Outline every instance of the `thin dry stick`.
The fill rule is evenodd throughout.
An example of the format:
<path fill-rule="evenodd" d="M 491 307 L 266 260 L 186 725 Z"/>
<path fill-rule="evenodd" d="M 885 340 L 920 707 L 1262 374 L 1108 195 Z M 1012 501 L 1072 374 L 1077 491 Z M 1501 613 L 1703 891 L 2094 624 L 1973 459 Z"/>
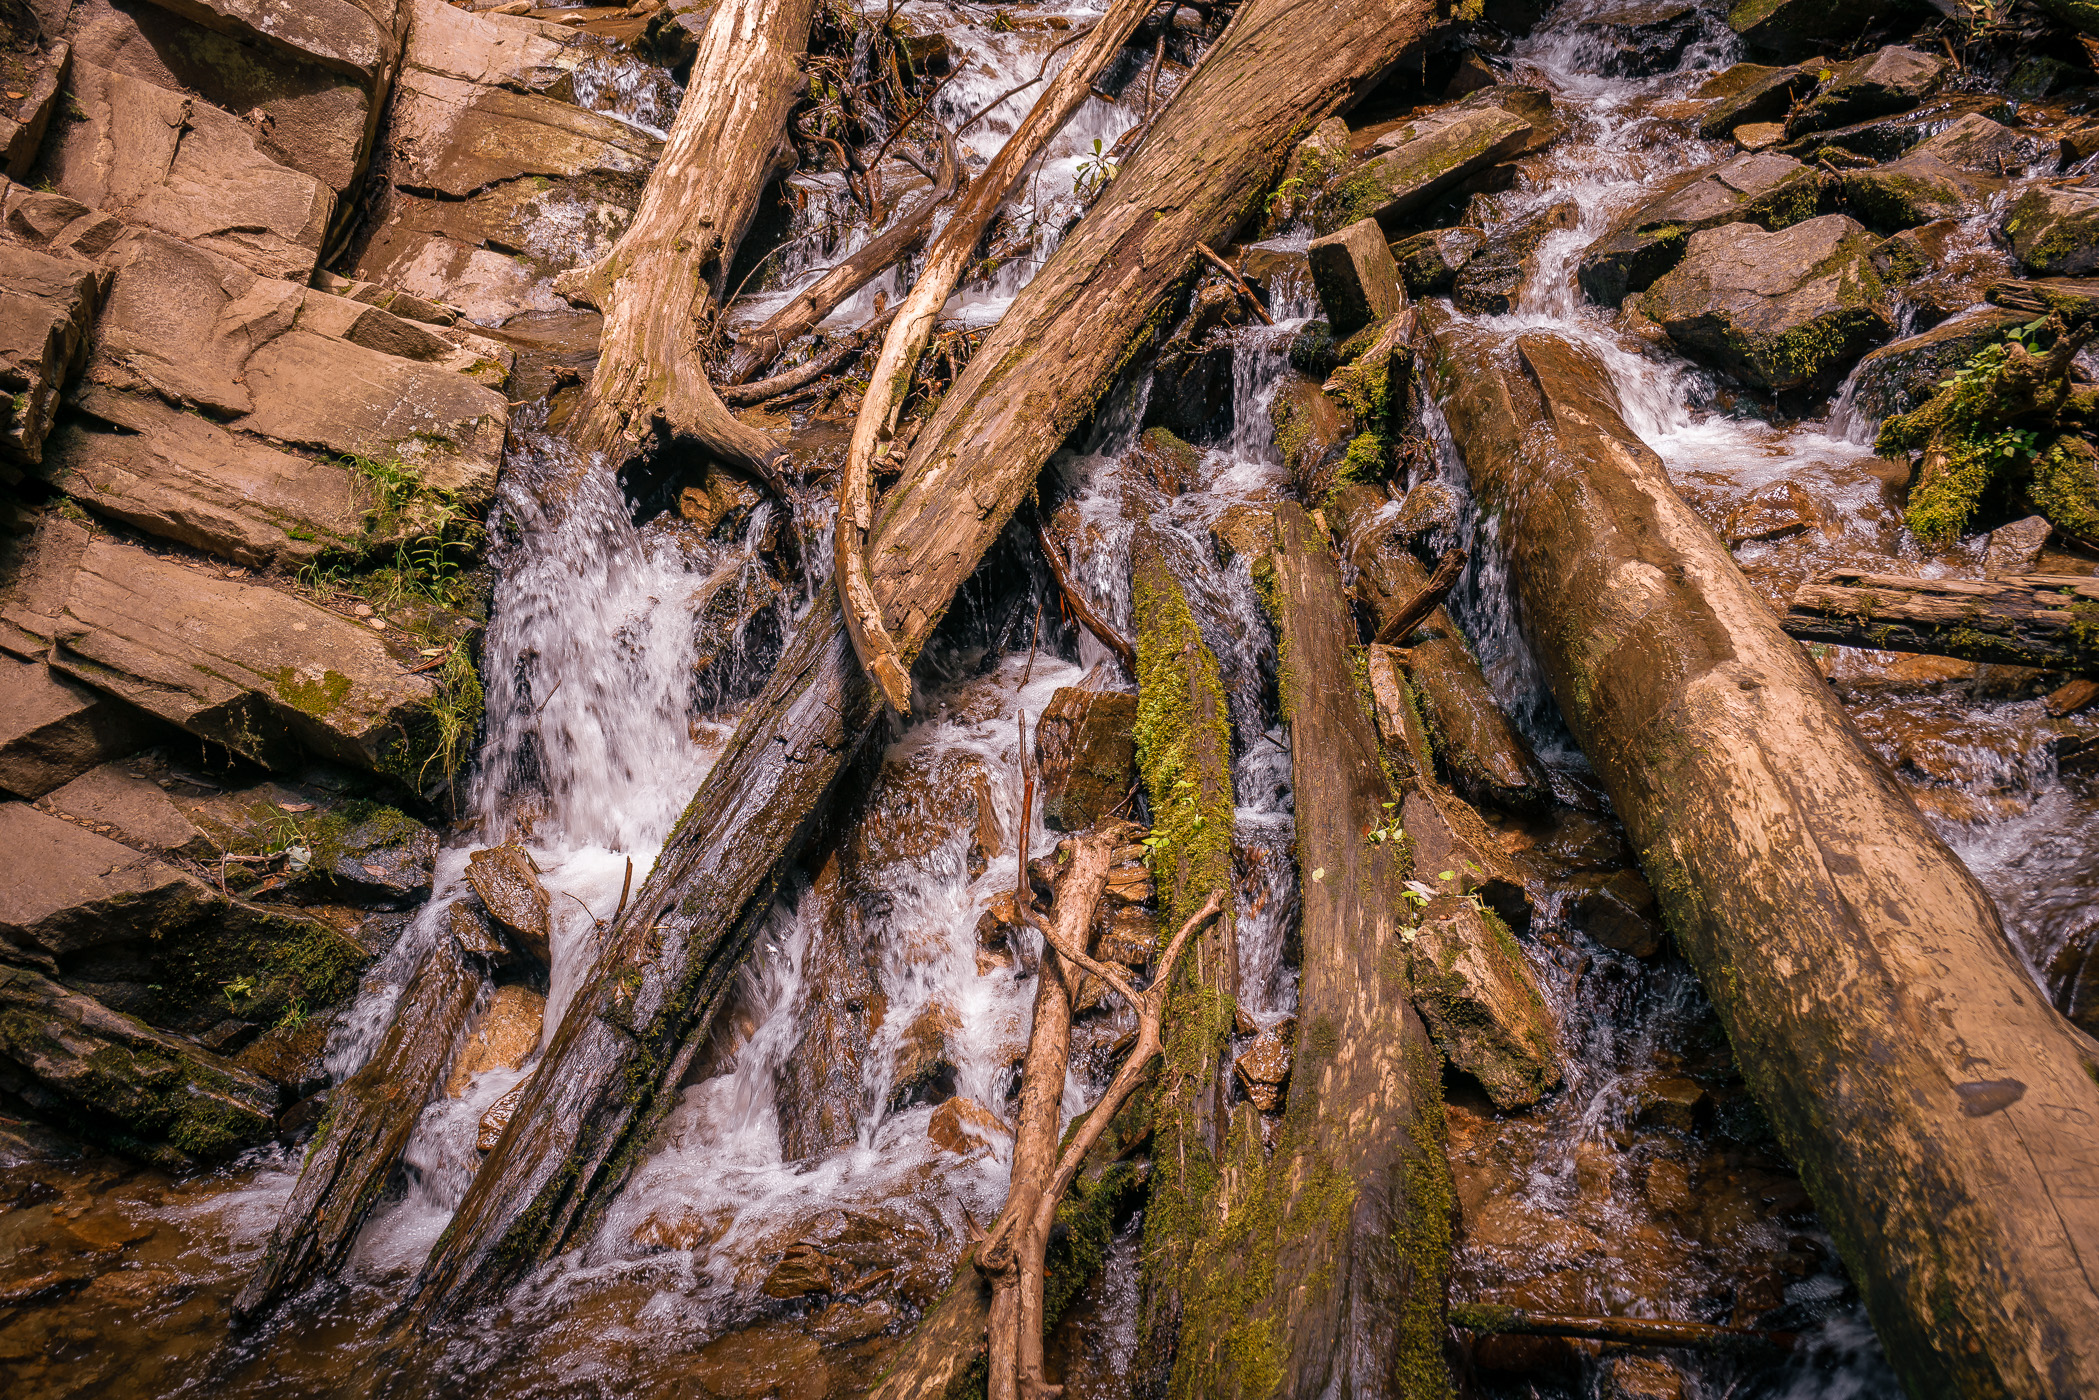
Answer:
<path fill-rule="evenodd" d="M 1131 675 L 1135 676 L 1136 660 L 1133 645 L 1093 609 L 1069 578 L 1059 549 L 1049 535 L 1045 526 L 1038 517 L 1036 528 L 1037 537 L 1060 593 L 1078 621 L 1098 640 L 1118 657 Z"/>
<path fill-rule="evenodd" d="M 1427 584 L 1401 607 L 1378 631 L 1375 640 L 1378 644 L 1395 644 L 1401 640 L 1443 603 L 1461 576 L 1467 556 L 1463 549 L 1452 548 L 1443 555 Z"/>
<path fill-rule="evenodd" d="M 725 403 L 739 407 L 757 404 L 801 389 L 839 368 L 864 351 L 872 339 L 884 332 L 894 313 L 884 313 L 864 327 L 841 339 L 840 343 L 804 364 L 752 383 L 724 385 L 720 392 Z"/>
<path fill-rule="evenodd" d="M 1155 53 L 1147 77 L 1143 120 L 1147 125 L 1153 117 L 1157 92 L 1157 84 L 1163 62 L 1165 37 L 1162 33 L 1156 42 Z"/>
<path fill-rule="evenodd" d="M 1010 189 L 1090 93 L 1090 78 L 1120 49 L 1148 11 L 1151 0 L 1115 0 L 984 172 L 970 187 L 930 249 L 923 270 L 889 330 L 858 414 L 840 483 L 834 541 L 834 572 L 849 637 L 862 667 L 872 676 L 887 705 L 899 715 L 910 714 L 909 673 L 875 599 L 864 542 L 873 525 L 872 482 L 876 461 L 889 452 L 912 371 L 939 312 L 971 260 L 976 245 Z"/>
<path fill-rule="evenodd" d="M 1272 327 L 1276 324 L 1237 269 L 1205 244 L 1197 243 L 1197 251 L 1231 280 L 1238 292 L 1264 324 Z"/>

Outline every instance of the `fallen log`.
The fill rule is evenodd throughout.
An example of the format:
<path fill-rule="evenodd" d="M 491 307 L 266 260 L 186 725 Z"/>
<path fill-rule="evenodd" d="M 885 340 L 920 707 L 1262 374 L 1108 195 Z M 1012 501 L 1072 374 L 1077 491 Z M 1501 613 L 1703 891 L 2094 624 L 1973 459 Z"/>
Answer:
<path fill-rule="evenodd" d="M 1350 677 L 1354 632 L 1338 569 L 1321 531 L 1300 506 L 1281 506 L 1265 595 L 1282 631 L 1280 689 L 1289 729 L 1302 896 L 1299 1016 L 1300 1031 L 1279 1140 L 1265 1163 L 1251 1106 L 1241 1109 L 1211 1215 L 1192 1255 L 1180 1353 L 1168 1394 L 1178 1397 L 1281 1395 L 1420 1396 L 1447 1392 L 1442 1351 L 1454 1197 L 1445 1155 L 1439 1057 L 1412 1006 L 1403 950 L 1413 864 L 1406 842 L 1366 840 L 1396 798 L 1381 767 L 1377 734 Z"/>
<path fill-rule="evenodd" d="M 604 259 L 563 282 L 563 291 L 594 303 L 605 315 L 597 364 L 570 421 L 568 436 L 584 452 L 604 453 L 613 469 L 639 453 L 651 437 L 689 438 L 722 462 L 754 475 L 786 499 L 775 465 L 781 453 L 763 434 L 734 418 L 707 379 L 700 349 L 713 330 L 728 271 L 779 157 L 788 115 L 807 87 L 801 68 L 816 0 L 723 0 L 708 23 L 673 127 L 630 227 Z"/>
<path fill-rule="evenodd" d="M 1672 932 L 1712 999 L 1744 1074 L 1821 1213 L 1910 1394 L 2049 1397 L 2099 1393 L 2099 1298 L 2087 1262 L 2099 1258 L 2099 1159 L 2090 1148 L 2099 1090 L 2088 1069 L 2099 1049 L 2050 1008 L 2005 936 L 1992 903 L 1865 746 L 1824 682 L 1748 584 L 1714 533 L 1675 494 L 1662 463 L 1622 422 L 1606 370 L 1585 352 L 1549 334 L 1522 334 L 1510 343 L 1424 307 L 1435 389 L 1483 510 L 1497 517 L 1526 624 L 1561 710 L 1623 820 Z"/>
<path fill-rule="evenodd" d="M 1465 550 L 1453 548 L 1442 555 L 1435 570 L 1422 585 L 1383 621 L 1375 638 L 1378 644 L 1391 645 L 1402 641 L 1441 606 L 1462 576 L 1467 557 Z"/>
<path fill-rule="evenodd" d="M 317 1278 L 337 1270 L 347 1258 L 363 1222 L 382 1195 L 417 1120 L 435 1089 L 488 978 L 478 959 L 463 953 L 448 928 L 414 966 L 386 1037 L 367 1063 L 338 1087 L 301 1167 L 299 1178 L 259 1262 L 232 1304 L 235 1318 L 251 1320 Z"/>
<path fill-rule="evenodd" d="M 1975 661 L 2099 676 L 2099 581 L 2087 576 L 2029 575 L 1986 580 L 1928 579 L 1838 571 L 1820 575 L 1798 588 L 1781 625 L 1788 634 L 1804 642 L 1948 656 Z"/>
<path fill-rule="evenodd" d="M 1571 1316 L 1539 1313 L 1511 1305 L 1453 1304 L 1448 1311 L 1451 1325 L 1483 1335 L 1525 1335 L 1602 1341 L 1628 1346 L 1675 1348 L 1754 1356 L 1797 1350 L 1801 1339 L 1794 1333 L 1645 1318 Z"/>
<path fill-rule="evenodd" d="M 834 567 L 854 651 L 877 684 L 890 708 L 900 715 L 909 714 L 908 666 L 889 632 L 871 582 L 865 548 L 873 520 L 873 476 L 876 465 L 889 451 L 915 366 L 939 312 L 949 298 L 1010 189 L 1089 95 L 1093 75 L 1115 56 L 1151 8 L 1151 0 L 1114 0 L 980 177 L 969 187 L 929 251 L 922 270 L 885 336 L 856 419 L 838 491 L 837 523 L 834 532 Z"/>
<path fill-rule="evenodd" d="M 891 313 L 886 313 L 866 326 L 841 338 L 838 343 L 803 364 L 751 383 L 726 385 L 721 391 L 722 400 L 731 407 L 749 406 L 791 393 L 832 373 L 863 352 L 869 343 L 884 332 L 891 319 Z"/>
<path fill-rule="evenodd" d="M 1150 138 L 1006 313 L 916 441 L 905 473 L 878 513 L 869 552 L 874 589 L 904 656 L 912 658 L 1035 481 L 1044 463 L 1168 319 L 1177 285 L 1194 270 L 1194 242 L 1222 239 L 1253 209 L 1300 134 L 1363 93 L 1434 18 L 1420 0 L 1377 0 L 1336 15 L 1314 0 L 1248 0 L 1202 65 L 1161 113 Z M 415 1284 L 418 1317 L 454 1310 L 493 1293 L 562 1247 L 631 1168 L 718 1010 L 806 822 L 878 719 L 878 701 L 857 663 L 827 584 L 677 826 L 640 891 L 575 994 L 521 1103 Z"/>
<path fill-rule="evenodd" d="M 1071 579 L 1060 549 L 1048 532 L 1046 525 L 1038 518 L 1036 526 L 1036 537 L 1064 603 L 1078 622 L 1120 660 L 1127 672 L 1135 674 L 1136 658 L 1134 645 L 1096 611 Z"/>

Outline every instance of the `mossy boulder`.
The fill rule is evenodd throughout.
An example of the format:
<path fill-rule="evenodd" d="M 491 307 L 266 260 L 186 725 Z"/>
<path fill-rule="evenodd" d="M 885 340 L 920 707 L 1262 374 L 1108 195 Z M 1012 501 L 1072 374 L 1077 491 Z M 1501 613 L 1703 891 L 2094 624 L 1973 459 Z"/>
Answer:
<path fill-rule="evenodd" d="M 1893 414 L 1908 413 L 1926 402 L 1941 383 L 1984 346 L 2003 338 L 2006 332 L 2033 319 L 2026 314 L 1994 307 L 1981 307 L 1923 333 L 1901 339 L 1872 351 L 1861 360 L 1849 390 L 1852 406 L 1861 418 L 1877 421 Z"/>
<path fill-rule="evenodd" d="M 1848 171 L 1842 176 L 1841 187 L 1846 206 L 1871 227 L 1893 232 L 1972 212 L 2005 187 L 2005 181 L 1966 170 L 1920 149 L 1885 165 Z"/>
<path fill-rule="evenodd" d="M 1868 257 L 1878 241 L 1853 219 L 1833 213 L 1770 234 L 1749 224 L 1731 224 L 1692 235 L 1683 263 L 1652 286 L 1638 301 L 1640 311 L 1658 324 L 1682 351 L 1756 388 L 1774 391 L 1830 386 L 1866 350 L 1888 338 L 1893 329 L 1885 288 Z"/>
<path fill-rule="evenodd" d="M 1431 903 L 1419 925 L 1400 934 L 1407 947 L 1415 1007 L 1450 1062 L 1479 1081 L 1497 1107 L 1505 1110 L 1531 1105 L 1561 1082 L 1563 1056 L 1558 1025 L 1537 987 L 1518 943 L 1499 918 L 1464 900 L 1446 896 Z"/>
<path fill-rule="evenodd" d="M 2000 226 L 2020 264 L 2038 277 L 2086 276 L 2099 270 L 2099 192 L 2081 188 L 2034 186 L 2011 205 Z"/>
<path fill-rule="evenodd" d="M 1348 173 L 1337 185 L 1333 211 L 1318 221 L 1318 232 L 1329 233 L 1365 217 L 1374 218 L 1389 231 L 1396 231 L 1409 214 L 1450 190 L 1467 177 L 1525 149 L 1533 132 L 1532 123 L 1502 108 L 1485 104 L 1469 109 L 1449 109 L 1407 124 L 1390 135 L 1391 146 Z"/>
<path fill-rule="evenodd" d="M 1751 52 L 1795 59 L 1828 46 L 1839 46 L 1855 40 L 1865 30 L 1910 8 L 1905 0 L 1743 0 L 1729 11 L 1727 21 Z"/>
<path fill-rule="evenodd" d="M 1409 236 L 1389 245 L 1404 286 L 1409 295 L 1420 297 L 1448 292 L 1460 272 L 1486 242 L 1486 235 L 1478 229 L 1467 226 L 1426 231 Z"/>
<path fill-rule="evenodd" d="M 1950 65 L 1948 59 L 1902 46 L 1888 46 L 1836 67 L 1801 109 L 1788 120 L 1789 131 L 1796 134 L 1839 127 L 1916 107 L 1940 85 Z"/>
<path fill-rule="evenodd" d="M 1807 219 L 1817 211 L 1824 195 L 1820 173 L 1789 157 L 1767 152 L 1745 153 L 1712 168 L 1682 176 L 1621 217 L 1605 235 L 1585 250 L 1577 269 L 1578 281 L 1591 300 L 1615 306 L 1631 293 L 1644 290 L 1678 263 L 1694 233 L 1728 224 L 1750 224 L 1775 231 Z"/>

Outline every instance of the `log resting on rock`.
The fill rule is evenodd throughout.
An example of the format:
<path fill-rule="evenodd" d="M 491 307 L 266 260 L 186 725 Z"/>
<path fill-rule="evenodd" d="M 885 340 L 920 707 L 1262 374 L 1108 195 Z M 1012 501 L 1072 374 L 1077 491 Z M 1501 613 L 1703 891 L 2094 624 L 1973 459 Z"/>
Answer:
<path fill-rule="evenodd" d="M 1168 320 L 1177 287 L 1197 266 L 1196 244 L 1226 239 L 1256 206 L 1301 134 L 1367 92 L 1434 17 L 1420 0 L 1375 0 L 1337 15 L 1314 0 L 1250 0 L 1156 121 L 1146 142 L 994 329 L 917 441 L 903 477 L 877 515 L 869 552 L 875 594 L 904 657 L 914 657 L 1053 453 Z M 877 720 L 877 698 L 860 673 L 833 596 L 820 596 L 667 843 L 663 854 L 573 999 L 514 1118 L 488 1157 L 417 1283 L 423 1315 L 489 1295 L 562 1247 L 596 1201 L 626 1176 L 720 1006 L 806 821 Z"/>
<path fill-rule="evenodd" d="M 1822 574 L 1800 587 L 1781 623 L 1786 632 L 1800 641 L 1949 656 L 1974 661 L 2099 676 L 2099 581 L 2087 576 L 2031 575 L 1983 580 L 1918 578 L 1839 571 Z"/>
<path fill-rule="evenodd" d="M 775 464 L 780 452 L 762 434 L 733 417 L 705 376 L 701 350 L 712 329 L 731 263 L 779 159 L 788 115 L 807 87 L 800 65 L 815 8 L 815 0 L 723 0 L 708 25 L 671 133 L 631 225 L 610 254 L 565 290 L 594 302 L 606 314 L 596 368 L 573 417 L 569 436 L 584 451 L 608 453 L 615 469 L 656 434 L 694 439 L 710 454 L 780 489 Z"/>
<path fill-rule="evenodd" d="M 2062 1398 L 2099 1393 L 2099 1295 L 2091 1275 L 2099 1254 L 2098 1046 L 2053 1011 L 2006 938 L 1990 900 L 1865 745 L 1799 646 L 1786 637 L 1710 528 L 1676 496 L 1662 463 L 1623 423 L 1606 370 L 1585 352 L 1550 334 L 1525 333 L 1511 343 L 1425 311 L 1435 387 L 1483 509 L 1499 517 L 1523 614 L 1561 710 L 1621 816 L 1674 935 L 1712 999 L 1742 1068 L 1860 1288 L 1888 1354 L 1911 1394 Z"/>

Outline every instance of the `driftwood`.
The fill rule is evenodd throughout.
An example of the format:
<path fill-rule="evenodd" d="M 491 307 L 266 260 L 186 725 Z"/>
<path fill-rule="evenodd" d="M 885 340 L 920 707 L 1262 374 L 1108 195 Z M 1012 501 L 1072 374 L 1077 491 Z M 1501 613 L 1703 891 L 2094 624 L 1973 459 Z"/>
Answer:
<path fill-rule="evenodd" d="M 1890 1359 L 1911 1394 L 2058 1397 L 2099 1393 L 2099 1291 L 2083 1262 L 2099 1257 L 2099 1164 L 2089 1136 L 2099 1114 L 2093 1043 L 2052 1010 L 2004 934 L 1992 902 L 1864 745 L 1825 683 L 1743 577 L 1711 529 L 1676 496 L 1662 462 L 1622 422 L 1606 370 L 1585 352 L 1550 334 L 1520 334 L 1513 346 L 1424 306 L 1437 392 L 1482 508 L 1497 516 L 1525 617 L 1558 705 L 1625 824 L 1674 937 L 1710 995 L 1744 1072 L 1859 1287 Z"/>
<path fill-rule="evenodd" d="M 864 327 L 841 338 L 838 343 L 803 364 L 751 383 L 725 385 L 720 392 L 724 402 L 733 407 L 749 406 L 794 392 L 834 372 L 863 352 L 871 340 L 881 335 L 891 320 L 891 313 L 885 313 Z"/>
<path fill-rule="evenodd" d="M 1465 550 L 1454 548 L 1444 553 L 1424 586 L 1382 622 L 1374 640 L 1377 644 L 1390 645 L 1401 641 L 1441 606 L 1461 577 L 1467 560 Z"/>
<path fill-rule="evenodd" d="M 1603 1341 L 1621 1345 L 1682 1349 L 1754 1356 L 1797 1350 L 1801 1340 L 1795 1333 L 1643 1318 L 1572 1316 L 1539 1313 L 1511 1306 L 1490 1304 L 1453 1304 L 1449 1310 L 1450 1324 L 1483 1335 L 1526 1335 Z"/>
<path fill-rule="evenodd" d="M 2083 576 L 2033 575 L 1986 580 L 1928 579 L 1838 571 L 1818 576 L 1798 589 L 1781 624 L 1789 635 L 1806 642 L 1949 656 L 1974 661 L 2099 675 L 2099 580 Z"/>
<path fill-rule="evenodd" d="M 1136 663 L 1135 649 L 1132 643 L 1095 610 L 1070 578 L 1060 550 L 1039 519 L 1036 528 L 1036 536 L 1064 603 L 1078 622 L 1121 661 L 1126 670 L 1134 674 Z"/>
<path fill-rule="evenodd" d="M 760 325 L 741 333 L 730 357 L 729 384 L 741 385 L 800 336 L 807 333 L 852 295 L 918 246 L 930 231 L 939 208 L 951 200 L 964 182 L 958 148 L 952 136 L 944 139 L 938 180 L 925 198 L 880 233 L 831 268 Z M 733 403 L 732 390 L 724 390 L 723 397 Z"/>
<path fill-rule="evenodd" d="M 1150 0 L 1114 0 L 988 167 L 969 188 L 929 250 L 923 268 L 886 334 L 858 412 L 838 490 L 837 522 L 834 531 L 834 570 L 854 651 L 894 712 L 908 715 L 910 702 L 908 666 L 888 629 L 868 571 L 866 544 L 873 521 L 872 485 L 875 466 L 888 453 L 916 363 L 936 320 L 1012 186 L 1088 97 L 1093 75 L 1117 54 L 1151 7 Z"/>
<path fill-rule="evenodd" d="M 1198 252 L 1229 279 L 1242 299 L 1265 325 L 1273 327 L 1275 322 L 1237 268 L 1204 244 L 1198 244 Z"/>
<path fill-rule="evenodd" d="M 448 930 L 418 962 L 406 985 L 385 1039 L 364 1067 L 335 1089 L 331 1104 L 301 1167 L 299 1179 L 258 1264 L 233 1303 L 235 1317 L 252 1318 L 317 1278 L 338 1269 L 350 1252 L 363 1221 L 381 1197 L 418 1118 L 433 1093 L 488 978 L 478 960 L 463 953 Z"/>
<path fill-rule="evenodd" d="M 1420 0 L 1375 0 L 1337 15 L 1314 0 L 1250 0 L 1162 113 L 1142 147 L 992 331 L 915 443 L 907 469 L 878 514 L 869 554 L 876 595 L 905 656 L 914 655 L 1063 440 L 1115 382 L 1124 365 L 1156 332 L 1196 259 L 1194 243 L 1226 237 L 1258 200 L 1301 133 L 1363 93 L 1434 20 Z M 543 1065 L 415 1284 L 417 1317 L 452 1311 L 488 1296 L 560 1248 L 628 1173 L 718 1011 L 806 823 L 878 719 L 878 701 L 856 661 L 828 584 L 676 827 L 625 918 L 612 930 L 554 1034 Z"/>
<path fill-rule="evenodd" d="M 564 290 L 596 304 L 605 314 L 599 360 L 568 428 L 577 447 L 624 461 L 655 435 L 694 440 L 713 457 L 757 477 L 785 498 L 776 467 L 780 453 L 763 434 L 734 418 L 706 378 L 700 349 L 712 332 L 728 271 L 781 151 L 788 114 L 807 88 L 801 69 L 816 0 L 723 0 L 707 24 L 675 123 L 632 223 L 607 257 L 564 284 Z"/>
<path fill-rule="evenodd" d="M 1181 1346 L 1169 1393 L 1176 1396 L 1281 1395 L 1411 1396 L 1441 1392 L 1444 1295 L 1451 1245 L 1453 1198 L 1443 1141 L 1439 1056 L 1413 1007 L 1403 948 L 1413 864 L 1406 842 L 1366 840 L 1366 833 L 1388 823 L 1395 795 L 1381 767 L 1377 734 L 1351 684 L 1350 617 L 1337 565 L 1320 530 L 1301 507 L 1289 503 L 1278 510 L 1271 599 L 1282 633 L 1280 688 L 1289 729 L 1302 897 L 1302 984 L 1298 1037 L 1282 1131 L 1266 1161 L 1250 1104 L 1239 1109 L 1209 1222 L 1191 1261 Z"/>

